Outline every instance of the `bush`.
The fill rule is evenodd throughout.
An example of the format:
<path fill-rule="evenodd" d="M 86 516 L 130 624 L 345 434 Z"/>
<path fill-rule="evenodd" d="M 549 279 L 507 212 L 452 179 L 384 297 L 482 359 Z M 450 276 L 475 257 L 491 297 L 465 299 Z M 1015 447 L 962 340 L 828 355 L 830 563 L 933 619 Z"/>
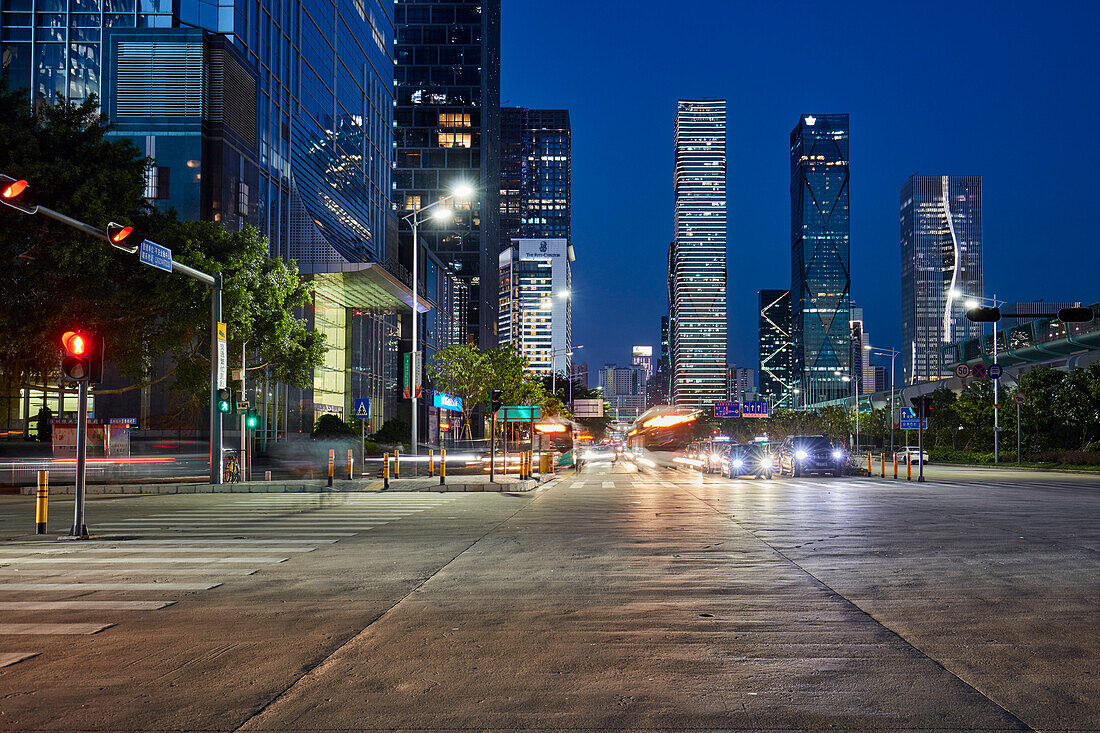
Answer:
<path fill-rule="evenodd" d="M 359 434 L 359 430 L 346 423 L 339 417 L 333 414 L 325 414 L 318 419 L 311 434 L 313 438 L 323 438 L 346 437 L 355 436 Z"/>
<path fill-rule="evenodd" d="M 377 432 L 370 436 L 373 441 L 389 444 L 403 442 L 407 442 L 411 440 L 411 426 L 407 423 L 395 418 L 385 422 Z"/>
<path fill-rule="evenodd" d="M 1088 451 L 1052 451 L 1025 455 L 1025 459 L 1031 462 L 1039 462 L 1061 464 L 1096 466 L 1100 466 L 1100 453 Z"/>
<path fill-rule="evenodd" d="M 364 442 L 364 451 L 365 455 L 370 456 L 377 456 L 381 454 L 381 448 L 377 443 L 369 441 Z"/>

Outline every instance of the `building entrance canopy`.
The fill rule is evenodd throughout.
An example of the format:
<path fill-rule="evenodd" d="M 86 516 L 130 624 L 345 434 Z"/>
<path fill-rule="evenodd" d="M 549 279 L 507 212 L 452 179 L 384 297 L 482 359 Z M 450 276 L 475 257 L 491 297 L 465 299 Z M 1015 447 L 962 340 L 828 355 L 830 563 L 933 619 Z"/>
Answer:
<path fill-rule="evenodd" d="M 347 263 L 325 272 L 303 272 L 302 274 L 316 283 L 319 290 L 324 292 L 325 296 L 342 306 L 355 309 L 380 313 L 410 313 L 412 309 L 412 293 L 410 288 L 377 263 Z M 430 302 L 426 303 L 422 297 L 417 299 L 417 311 L 423 313 L 431 310 Z"/>

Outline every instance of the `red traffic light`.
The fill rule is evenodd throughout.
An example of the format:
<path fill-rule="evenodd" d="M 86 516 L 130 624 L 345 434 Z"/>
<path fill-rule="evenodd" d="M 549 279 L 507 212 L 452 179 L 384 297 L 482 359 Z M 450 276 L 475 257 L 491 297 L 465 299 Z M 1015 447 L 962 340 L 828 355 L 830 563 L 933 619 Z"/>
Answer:
<path fill-rule="evenodd" d="M 19 180 L 13 182 L 6 186 L 0 194 L 5 199 L 12 199 L 18 197 L 27 187 L 29 183 L 25 180 Z"/>
<path fill-rule="evenodd" d="M 87 350 L 87 344 L 86 337 L 82 334 L 77 332 L 69 331 L 62 336 L 62 343 L 63 347 L 70 355 L 81 356 L 85 354 Z"/>
<path fill-rule="evenodd" d="M 138 251 L 141 242 L 146 238 L 144 234 L 132 226 L 123 225 L 115 222 L 109 222 L 107 229 L 107 237 L 109 243 L 117 248 L 132 254 Z"/>
<path fill-rule="evenodd" d="M 61 337 L 62 356 L 61 369 L 63 375 L 72 381 L 87 381 L 91 383 L 98 383 L 102 381 L 103 365 L 103 342 L 100 337 L 82 329 L 67 331 Z"/>
<path fill-rule="evenodd" d="M 37 213 L 38 208 L 33 199 L 33 191 L 27 180 L 0 174 L 0 201 L 24 213 L 33 214 Z"/>

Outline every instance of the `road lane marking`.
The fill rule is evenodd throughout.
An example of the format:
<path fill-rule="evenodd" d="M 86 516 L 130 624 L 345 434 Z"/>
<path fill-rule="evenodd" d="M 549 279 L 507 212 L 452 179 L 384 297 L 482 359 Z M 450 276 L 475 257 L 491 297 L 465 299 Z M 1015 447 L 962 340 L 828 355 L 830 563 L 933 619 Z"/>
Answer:
<path fill-rule="evenodd" d="M 247 564 L 276 563 L 285 562 L 289 558 L 281 557 L 191 557 L 187 558 L 163 557 L 154 558 L 148 557 L 94 558 L 75 556 L 62 556 L 45 558 L 0 558 L 0 563 L 9 564 L 81 563 L 103 564 L 127 563 L 139 563 L 153 565 L 161 563 Z"/>
<path fill-rule="evenodd" d="M 38 655 L 38 652 L 0 652 L 0 668 L 12 665 L 18 662 Z"/>
<path fill-rule="evenodd" d="M 123 600 L 109 601 L 79 600 L 64 600 L 60 601 L 0 601 L 0 610 L 157 610 L 176 603 L 174 601 L 127 601 Z"/>
<path fill-rule="evenodd" d="M 84 558 L 95 553 L 113 553 L 120 552 L 137 553 L 141 552 L 154 553 L 208 553 L 217 551 L 221 549 L 230 549 L 237 550 L 246 549 L 250 552 L 277 553 L 308 553 L 317 550 L 312 547 L 283 547 L 272 545 L 267 546 L 242 548 L 238 545 L 231 548 L 221 548 L 206 545 L 200 546 L 175 547 L 171 546 L 145 547 L 130 547 L 126 546 L 104 547 L 84 546 L 80 548 L 67 547 L 63 548 L 27 549 L 22 556 L 43 555 L 78 555 Z M 4 551 L 12 556 L 23 548 L 4 547 Z"/>
<path fill-rule="evenodd" d="M 605 488 L 614 488 L 615 486 L 614 482 L 612 481 L 603 481 L 602 483 L 602 487 Z"/>
<path fill-rule="evenodd" d="M 100 568 L 83 568 L 79 570 L 81 577 L 105 577 L 109 578 L 139 576 L 195 576 L 212 575 L 247 576 L 257 573 L 259 568 L 234 568 L 218 567 L 216 568 L 197 568 L 191 569 L 169 568 L 130 568 L 123 570 Z M 0 577 L 9 573 L 13 575 L 68 575 L 77 571 L 73 568 L 29 567 L 21 565 L 19 567 L 9 566 L 0 567 Z M 5 585 L 0 581 L 0 586 Z"/>
<path fill-rule="evenodd" d="M 90 635 L 115 625 L 114 623 L 2 623 L 0 627 L 0 635 L 49 634 L 72 635 Z"/>
<path fill-rule="evenodd" d="M 191 591 L 209 590 L 218 587 L 221 583 L 150 582 L 121 582 L 99 583 L 86 583 L 75 581 L 63 583 L 0 583 L 0 590 L 39 591 L 64 591 L 85 590 L 91 591 L 108 590 L 129 590 L 152 591 L 158 590 Z"/>

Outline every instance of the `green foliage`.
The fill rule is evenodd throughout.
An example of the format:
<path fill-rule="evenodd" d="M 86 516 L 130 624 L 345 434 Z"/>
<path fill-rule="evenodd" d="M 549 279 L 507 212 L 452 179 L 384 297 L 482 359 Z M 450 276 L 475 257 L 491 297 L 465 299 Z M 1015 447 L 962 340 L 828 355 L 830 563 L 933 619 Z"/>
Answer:
<path fill-rule="evenodd" d="M 94 97 L 80 104 L 43 105 L 32 115 L 24 95 L 0 92 L 0 170 L 28 179 L 42 204 L 102 229 L 111 221 L 135 225 L 172 250 L 174 259 L 208 273 L 224 272 L 224 314 L 229 327 L 230 354 L 238 354 L 246 341 L 253 368 L 266 365 L 273 378 L 298 387 L 308 386 L 311 368 L 320 364 L 325 348 L 322 334 L 310 331 L 294 310 L 310 302 L 310 285 L 301 283 L 295 265 L 268 258 L 268 242 L 253 229 L 230 233 L 217 223 L 178 222 L 174 213 L 153 210 L 143 197 L 148 160 L 127 139 L 111 137 Z M 196 280 L 141 265 L 137 257 L 41 215 L 29 216 L 3 206 L 0 212 L 0 255 L 6 264 L 0 276 L 0 330 L 6 337 L 0 345 L 0 363 L 9 382 L 40 381 L 56 373 L 59 333 L 78 323 L 104 335 L 107 359 L 137 384 L 110 392 L 120 392 L 172 377 L 174 388 L 201 402 L 209 379 L 210 291 Z M 170 365 L 164 374 L 152 374 L 152 365 L 165 356 Z"/>
<path fill-rule="evenodd" d="M 380 455 L 382 451 L 378 443 L 371 441 L 365 441 L 364 446 L 364 453 L 368 456 L 376 456 Z"/>
<path fill-rule="evenodd" d="M 359 428 L 343 421 L 339 416 L 332 414 L 323 414 L 317 420 L 311 434 L 312 438 L 331 438 L 357 436 L 361 433 Z"/>
<path fill-rule="evenodd" d="M 44 407 L 40 409 L 35 418 L 36 440 L 43 442 L 52 442 L 52 425 L 49 421 L 53 416 L 52 410 L 48 407 Z"/>
<path fill-rule="evenodd" d="M 370 436 L 371 440 L 380 443 L 385 443 L 389 444 L 398 443 L 408 443 L 411 439 L 411 428 L 410 424 L 396 418 L 394 418 L 385 422 L 379 430 Z"/>

